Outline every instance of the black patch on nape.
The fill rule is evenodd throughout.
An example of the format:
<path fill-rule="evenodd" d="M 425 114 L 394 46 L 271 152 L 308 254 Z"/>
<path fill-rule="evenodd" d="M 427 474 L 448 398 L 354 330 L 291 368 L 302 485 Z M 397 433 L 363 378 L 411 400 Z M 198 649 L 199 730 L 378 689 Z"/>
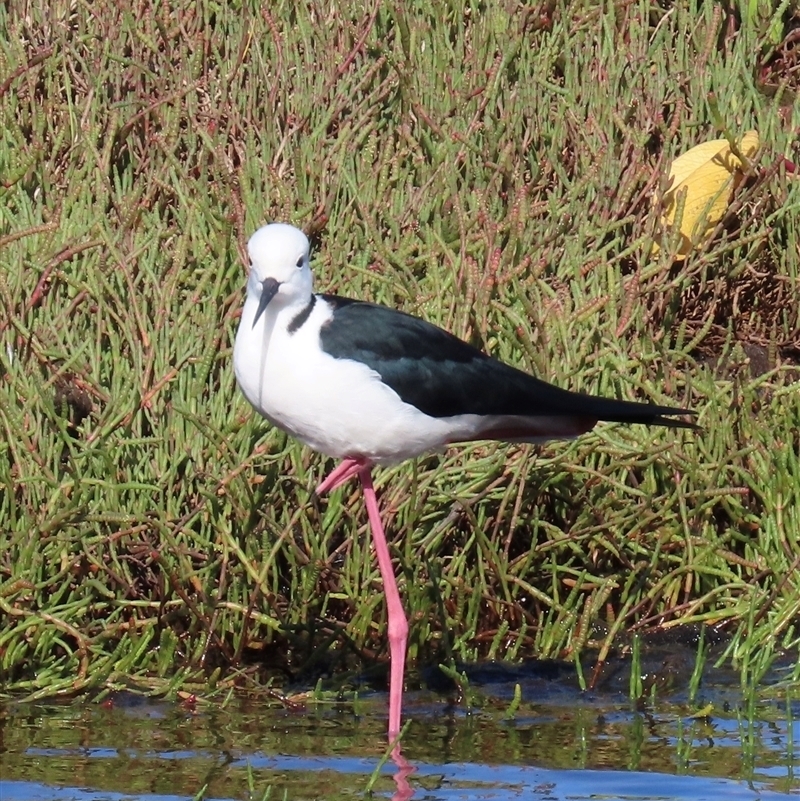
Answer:
<path fill-rule="evenodd" d="M 308 319 L 316 303 L 316 295 L 312 294 L 309 302 L 305 308 L 292 319 L 287 329 L 289 334 L 294 334 Z"/>

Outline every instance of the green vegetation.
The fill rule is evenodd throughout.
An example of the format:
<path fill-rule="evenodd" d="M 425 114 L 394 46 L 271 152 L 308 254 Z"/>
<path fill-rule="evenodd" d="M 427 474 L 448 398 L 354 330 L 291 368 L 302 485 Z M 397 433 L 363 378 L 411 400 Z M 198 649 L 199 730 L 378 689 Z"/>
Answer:
<path fill-rule="evenodd" d="M 738 17 L 717 4 L 553 3 L 547 7 L 475 3 L 417 4 L 402 12 L 343 1 L 335 15 L 329 3 L 11 3 L 0 6 L 0 677 L 2 692 L 41 697 L 132 683 L 158 690 L 259 685 L 289 669 L 313 682 L 322 670 L 385 650 L 383 602 L 356 483 L 320 501 L 311 491 L 331 465 L 256 417 L 235 389 L 230 350 L 243 294 L 245 241 L 266 220 L 286 220 L 313 230 L 317 287 L 376 300 L 426 317 L 503 358 L 567 388 L 697 408 L 702 433 L 603 426 L 574 442 L 532 447 L 476 444 L 376 474 L 411 625 L 411 659 L 574 657 L 594 644 L 601 660 L 630 631 L 690 622 L 712 624 L 731 635 L 728 651 L 747 683 L 757 682 L 778 652 L 800 644 L 800 401 L 796 366 L 800 350 L 800 238 L 797 189 L 782 165 L 798 125 L 792 53 L 775 31 L 796 24 L 790 9 L 771 15 L 765 3 L 745 3 Z M 652 202 L 675 155 L 720 133 L 710 124 L 714 107 L 734 135 L 755 127 L 764 146 L 714 239 L 682 263 L 671 263 L 668 240 L 653 257 L 659 215 Z"/>

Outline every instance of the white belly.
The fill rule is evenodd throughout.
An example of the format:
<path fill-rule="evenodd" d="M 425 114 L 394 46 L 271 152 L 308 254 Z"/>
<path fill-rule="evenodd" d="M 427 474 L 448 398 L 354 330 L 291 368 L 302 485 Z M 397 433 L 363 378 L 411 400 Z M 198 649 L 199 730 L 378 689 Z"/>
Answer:
<path fill-rule="evenodd" d="M 273 423 L 321 453 L 338 458 L 358 456 L 380 464 L 395 463 L 444 446 L 449 442 L 469 438 L 480 424 L 480 418 L 470 415 L 448 418 L 432 418 L 402 401 L 395 391 L 382 383 L 378 374 L 363 363 L 345 359 L 336 359 L 324 353 L 319 346 L 319 326 L 331 312 L 319 302 L 306 323 L 291 335 L 286 329 L 285 311 L 272 315 L 264 314 L 254 329 L 248 322 L 245 310 L 234 348 L 234 362 L 237 380 L 244 394 L 255 409 Z"/>

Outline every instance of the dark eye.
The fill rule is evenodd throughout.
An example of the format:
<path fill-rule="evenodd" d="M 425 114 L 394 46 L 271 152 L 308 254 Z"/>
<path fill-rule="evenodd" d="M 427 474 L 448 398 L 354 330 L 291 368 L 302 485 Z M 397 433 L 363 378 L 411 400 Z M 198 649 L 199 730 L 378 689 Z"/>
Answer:
<path fill-rule="evenodd" d="M 302 268 L 304 263 L 304 257 L 302 256 L 300 257 L 299 257 L 296 263 L 296 267 L 298 268 Z"/>

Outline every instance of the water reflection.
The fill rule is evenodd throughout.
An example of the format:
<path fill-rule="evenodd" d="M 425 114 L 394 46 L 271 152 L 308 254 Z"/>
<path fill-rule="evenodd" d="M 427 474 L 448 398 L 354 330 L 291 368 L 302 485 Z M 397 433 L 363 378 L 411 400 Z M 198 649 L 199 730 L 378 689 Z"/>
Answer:
<path fill-rule="evenodd" d="M 777 798 L 800 789 L 794 775 L 793 747 L 800 738 L 800 726 L 785 699 L 765 700 L 752 721 L 730 687 L 711 692 L 712 712 L 701 718 L 692 718 L 692 707 L 681 698 L 635 707 L 620 694 L 592 695 L 550 689 L 548 701 L 522 703 L 514 721 L 503 720 L 513 688 L 497 684 L 474 698 L 470 708 L 431 693 L 410 693 L 405 708 L 411 722 L 374 783 L 374 794 L 402 801 L 423 797 L 428 801 L 494 798 L 505 795 L 554 799 L 608 798 L 651 799 L 657 785 L 659 798 Z M 385 696 L 377 695 L 351 703 L 288 709 L 244 699 L 224 705 L 199 699 L 195 707 L 122 695 L 106 708 L 87 703 L 59 706 L 0 705 L 0 798 L 4 801 L 37 801 L 40 797 L 68 801 L 192 799 L 202 791 L 204 799 L 258 799 L 271 791 L 273 798 L 321 797 L 333 801 L 363 795 L 385 752 Z M 525 685 L 523 698 L 536 697 L 533 687 Z"/>
<path fill-rule="evenodd" d="M 393 778 L 397 789 L 392 797 L 392 801 L 407 801 L 415 795 L 414 790 L 410 783 L 410 777 L 416 772 L 416 768 L 410 764 L 402 754 L 400 743 L 398 742 L 393 746 L 391 756 L 392 760 L 398 769 Z"/>

